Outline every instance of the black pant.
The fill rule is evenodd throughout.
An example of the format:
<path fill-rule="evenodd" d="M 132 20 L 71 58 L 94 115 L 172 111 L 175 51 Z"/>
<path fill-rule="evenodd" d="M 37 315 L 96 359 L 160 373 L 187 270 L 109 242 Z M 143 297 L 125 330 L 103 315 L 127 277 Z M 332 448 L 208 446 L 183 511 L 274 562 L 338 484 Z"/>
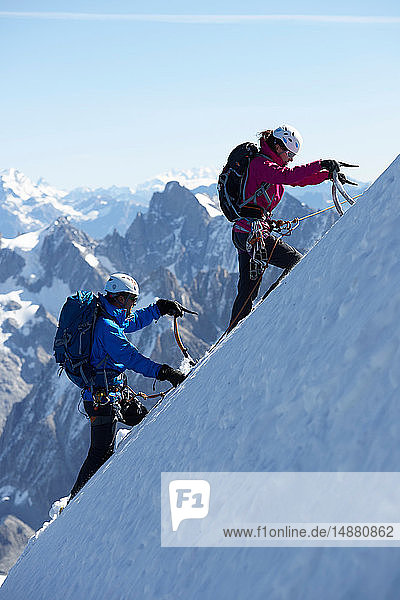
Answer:
<path fill-rule="evenodd" d="M 118 421 L 131 426 L 137 425 L 148 413 L 147 409 L 138 401 L 132 399 L 129 403 L 115 404 L 110 403 L 100 407 L 95 412 L 92 402 L 84 402 L 84 406 L 91 422 L 91 442 L 88 454 L 81 468 L 76 481 L 70 493 L 70 500 L 74 497 L 92 476 L 112 455 L 114 451 L 115 441 Z"/>
<path fill-rule="evenodd" d="M 234 244 L 238 251 L 239 271 L 238 292 L 232 308 L 231 318 L 228 330 L 233 329 L 238 323 L 242 319 L 251 312 L 252 302 L 256 299 L 262 279 L 260 276 L 257 280 L 250 280 L 250 256 L 246 249 L 246 242 L 248 234 L 233 231 L 232 238 Z M 302 258 L 302 254 L 293 247 L 281 240 L 274 246 L 276 239 L 273 235 L 268 235 L 264 240 L 265 245 L 269 259 L 269 264 L 282 268 L 287 272 Z"/>

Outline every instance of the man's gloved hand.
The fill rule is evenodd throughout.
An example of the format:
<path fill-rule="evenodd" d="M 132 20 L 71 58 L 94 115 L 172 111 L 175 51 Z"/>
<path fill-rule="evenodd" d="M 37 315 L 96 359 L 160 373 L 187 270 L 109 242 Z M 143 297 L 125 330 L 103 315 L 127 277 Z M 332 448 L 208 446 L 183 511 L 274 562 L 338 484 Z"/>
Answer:
<path fill-rule="evenodd" d="M 156 302 L 162 316 L 167 314 L 171 316 L 182 317 L 184 312 L 182 306 L 179 302 L 165 299 L 158 299 Z"/>
<path fill-rule="evenodd" d="M 344 184 L 348 182 L 348 181 L 345 174 L 339 172 L 338 174 L 338 178 L 341 184 Z"/>
<path fill-rule="evenodd" d="M 182 383 L 186 377 L 183 373 L 179 371 L 174 369 L 167 364 L 163 364 L 161 367 L 157 377 L 158 380 L 163 381 L 167 380 L 175 387 Z"/>
<path fill-rule="evenodd" d="M 322 160 L 320 161 L 321 165 L 321 168 L 327 170 L 332 174 L 335 170 L 339 171 L 340 170 L 340 166 L 338 162 L 336 160 L 332 159 L 325 159 L 327 160 Z"/>

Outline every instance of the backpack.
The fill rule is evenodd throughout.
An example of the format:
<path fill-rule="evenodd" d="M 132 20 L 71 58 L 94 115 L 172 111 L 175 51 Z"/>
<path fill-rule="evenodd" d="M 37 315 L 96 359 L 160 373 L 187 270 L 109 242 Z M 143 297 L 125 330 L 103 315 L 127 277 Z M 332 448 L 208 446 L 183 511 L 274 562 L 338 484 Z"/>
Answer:
<path fill-rule="evenodd" d="M 89 291 L 78 291 L 75 295 L 69 296 L 61 310 L 58 327 L 56 333 L 53 348 L 56 362 L 61 366 L 60 373 L 64 369 L 67 376 L 74 384 L 81 388 L 92 386 L 94 380 L 95 370 L 90 364 L 90 357 L 93 339 L 94 327 L 100 309 L 97 296 Z"/>
<path fill-rule="evenodd" d="M 260 153 L 256 145 L 250 142 L 245 142 L 233 149 L 224 168 L 219 177 L 217 186 L 221 210 L 229 221 L 233 222 L 240 218 L 240 209 L 254 198 L 251 198 L 246 201 L 244 196 L 250 162 L 254 158 Z"/>

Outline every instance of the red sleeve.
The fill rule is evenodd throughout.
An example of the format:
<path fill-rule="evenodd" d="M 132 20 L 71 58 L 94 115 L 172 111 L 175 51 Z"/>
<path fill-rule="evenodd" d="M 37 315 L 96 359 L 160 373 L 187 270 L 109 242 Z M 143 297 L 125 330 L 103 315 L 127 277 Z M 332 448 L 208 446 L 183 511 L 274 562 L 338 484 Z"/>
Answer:
<path fill-rule="evenodd" d="M 252 162 L 254 176 L 261 182 L 267 182 L 273 184 L 281 184 L 295 186 L 315 185 L 329 178 L 329 171 L 321 171 L 320 161 L 315 161 L 308 164 L 292 168 L 279 166 L 264 159 L 257 159 Z"/>

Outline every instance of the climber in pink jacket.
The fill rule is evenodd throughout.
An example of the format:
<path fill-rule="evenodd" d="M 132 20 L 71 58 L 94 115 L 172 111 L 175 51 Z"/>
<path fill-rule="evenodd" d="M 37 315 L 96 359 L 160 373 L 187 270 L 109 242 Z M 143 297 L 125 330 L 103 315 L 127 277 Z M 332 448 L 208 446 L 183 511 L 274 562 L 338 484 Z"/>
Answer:
<path fill-rule="evenodd" d="M 260 263 L 256 264 L 258 271 L 255 279 L 250 277 L 250 262 L 253 257 L 250 253 L 248 241 L 256 225 L 262 236 L 269 264 L 285 269 L 285 274 L 303 257 L 296 249 L 281 240 L 275 246 L 276 238 L 270 234 L 272 225 L 270 214 L 283 197 L 284 185 L 298 186 L 315 185 L 331 178 L 334 170 L 339 170 L 339 164 L 333 159 L 321 160 L 292 168 L 287 167 L 300 149 L 302 142 L 301 136 L 296 129 L 288 125 L 284 125 L 273 130 L 267 130 L 260 133 L 260 153 L 250 161 L 244 197 L 248 202 L 240 211 L 241 219 L 235 221 L 233 228 L 233 242 L 238 251 L 239 267 L 238 293 L 233 306 L 229 329 L 233 328 L 238 322 L 250 313 L 253 301 L 257 296 L 262 277 L 263 268 Z"/>

